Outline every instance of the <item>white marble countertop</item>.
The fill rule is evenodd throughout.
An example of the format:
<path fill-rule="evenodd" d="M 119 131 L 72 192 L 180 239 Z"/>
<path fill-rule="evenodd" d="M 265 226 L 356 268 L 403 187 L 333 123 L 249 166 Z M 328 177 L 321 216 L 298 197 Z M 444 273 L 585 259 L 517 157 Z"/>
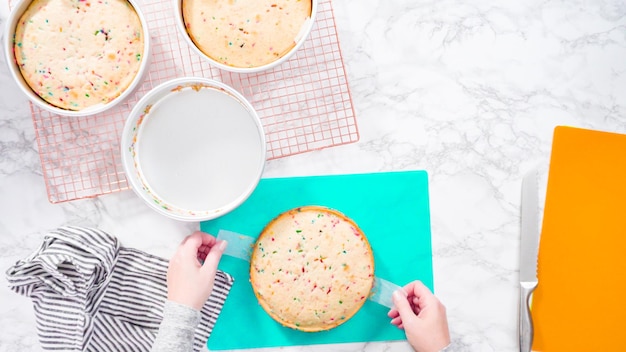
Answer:
<path fill-rule="evenodd" d="M 559 124 L 626 133 L 626 8 L 621 0 L 576 1 L 403 1 L 347 0 L 334 2 L 336 20 L 361 138 L 357 143 L 270 161 L 263 176 L 312 175 L 421 169 L 429 172 L 434 274 L 436 293 L 447 307 L 455 351 L 517 351 L 517 322 L 520 183 L 525 171 L 549 161 L 553 128 Z M 199 225 L 166 219 L 148 208 L 130 191 L 53 205 L 48 202 L 28 102 L 10 79 L 4 59 L 0 59 L 0 162 L 0 267 L 2 271 L 37 248 L 45 231 L 64 224 L 97 226 L 119 237 L 124 245 L 169 258 L 182 238 Z M 31 301 L 8 290 L 3 274 L 0 297 L 0 351 L 39 351 Z M 288 347 L 284 351 L 410 351 L 405 342 Z M 5 21 L 9 10 L 5 0 L 0 3 L 0 23 Z"/>

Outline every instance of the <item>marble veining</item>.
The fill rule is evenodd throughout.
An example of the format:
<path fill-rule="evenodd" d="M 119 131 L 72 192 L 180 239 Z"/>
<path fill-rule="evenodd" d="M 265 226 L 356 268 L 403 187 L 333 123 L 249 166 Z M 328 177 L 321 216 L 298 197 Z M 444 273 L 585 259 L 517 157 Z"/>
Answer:
<path fill-rule="evenodd" d="M 541 0 L 496 3 L 484 0 L 403 1 L 347 0 L 333 2 L 339 36 L 361 137 L 356 143 L 274 160 L 267 164 L 264 177 L 424 169 L 429 172 L 435 292 L 447 306 L 454 351 L 517 351 L 517 321 L 520 188 L 523 174 L 534 167 L 548 165 L 554 126 L 563 125 L 626 133 L 626 5 L 620 0 L 581 1 Z M 64 224 L 97 226 L 118 236 L 124 244 L 169 258 L 182 238 L 198 225 L 169 220 L 153 212 L 130 191 L 53 205 L 47 199 L 28 103 L 11 80 L 3 57 L 0 64 L 0 266 L 4 270 L 38 246 L 46 230 Z M 30 301 L 9 291 L 4 284 L 0 288 L 0 351 L 39 351 Z M 282 348 L 286 351 L 411 351 L 404 341 Z M 0 2 L 0 32 L 8 15 L 7 0 Z"/>

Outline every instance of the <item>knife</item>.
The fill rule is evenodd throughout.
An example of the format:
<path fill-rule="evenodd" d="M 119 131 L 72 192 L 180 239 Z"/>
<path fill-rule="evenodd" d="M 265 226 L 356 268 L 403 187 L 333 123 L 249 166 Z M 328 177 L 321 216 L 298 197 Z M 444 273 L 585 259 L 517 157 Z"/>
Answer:
<path fill-rule="evenodd" d="M 530 313 L 530 297 L 532 293 L 538 285 L 537 270 L 537 263 L 539 240 L 538 215 L 538 174 L 535 168 L 524 176 L 522 183 L 521 212 L 520 263 L 519 275 L 520 281 L 519 331 L 519 338 L 520 352 L 527 352 L 531 351 L 533 338 L 533 328 L 532 317 Z"/>

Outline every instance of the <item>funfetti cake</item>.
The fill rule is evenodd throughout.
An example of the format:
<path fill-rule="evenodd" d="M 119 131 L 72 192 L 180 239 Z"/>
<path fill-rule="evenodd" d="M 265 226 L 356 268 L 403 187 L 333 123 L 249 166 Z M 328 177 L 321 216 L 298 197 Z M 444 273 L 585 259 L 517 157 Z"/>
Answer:
<path fill-rule="evenodd" d="M 313 332 L 331 329 L 347 321 L 361 308 L 370 294 L 374 279 L 374 263 L 372 250 L 366 237 L 356 224 L 340 212 L 323 207 L 309 206 L 291 210 L 280 215 L 267 225 L 257 240 L 251 257 L 250 278 L 251 284 L 260 304 L 268 314 L 282 325 L 303 331 Z"/>
<path fill-rule="evenodd" d="M 139 17 L 131 4 L 125 0 L 109 0 L 105 1 L 85 0 L 34 0 L 21 17 L 17 25 L 14 42 L 15 58 L 24 79 L 34 92 L 50 104 L 68 110 L 79 110 L 98 104 L 106 104 L 117 97 L 128 88 L 138 72 L 143 59 L 144 35 Z"/>
<path fill-rule="evenodd" d="M 201 51 L 214 60 L 225 65 L 242 68 L 257 67 L 268 64 L 282 57 L 295 46 L 297 37 L 307 20 L 311 17 L 312 5 L 311 0 L 244 0 L 230 1 L 208 0 L 182 0 L 183 19 L 188 33 L 192 40 Z"/>

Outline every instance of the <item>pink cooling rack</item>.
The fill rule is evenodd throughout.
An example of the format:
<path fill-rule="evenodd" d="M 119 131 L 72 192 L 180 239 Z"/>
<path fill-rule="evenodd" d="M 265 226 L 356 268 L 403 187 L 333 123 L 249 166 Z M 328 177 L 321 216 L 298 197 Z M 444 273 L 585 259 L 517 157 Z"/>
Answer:
<path fill-rule="evenodd" d="M 248 99 L 258 112 L 266 132 L 268 160 L 358 141 L 359 137 L 356 120 L 337 35 L 331 0 L 320 0 L 315 24 L 306 42 L 291 59 L 273 70 L 254 74 L 236 74 L 220 70 L 203 61 L 179 36 L 175 23 L 172 0 L 144 0 L 141 6 L 148 23 L 153 45 L 149 72 L 134 95 L 109 112 L 86 117 L 68 117 L 51 114 L 30 104 L 49 201 L 55 203 L 107 194 L 129 188 L 122 168 L 119 142 L 125 120 L 133 105 L 151 88 L 169 79 L 187 76 L 198 76 L 215 79 L 234 87 Z"/>

